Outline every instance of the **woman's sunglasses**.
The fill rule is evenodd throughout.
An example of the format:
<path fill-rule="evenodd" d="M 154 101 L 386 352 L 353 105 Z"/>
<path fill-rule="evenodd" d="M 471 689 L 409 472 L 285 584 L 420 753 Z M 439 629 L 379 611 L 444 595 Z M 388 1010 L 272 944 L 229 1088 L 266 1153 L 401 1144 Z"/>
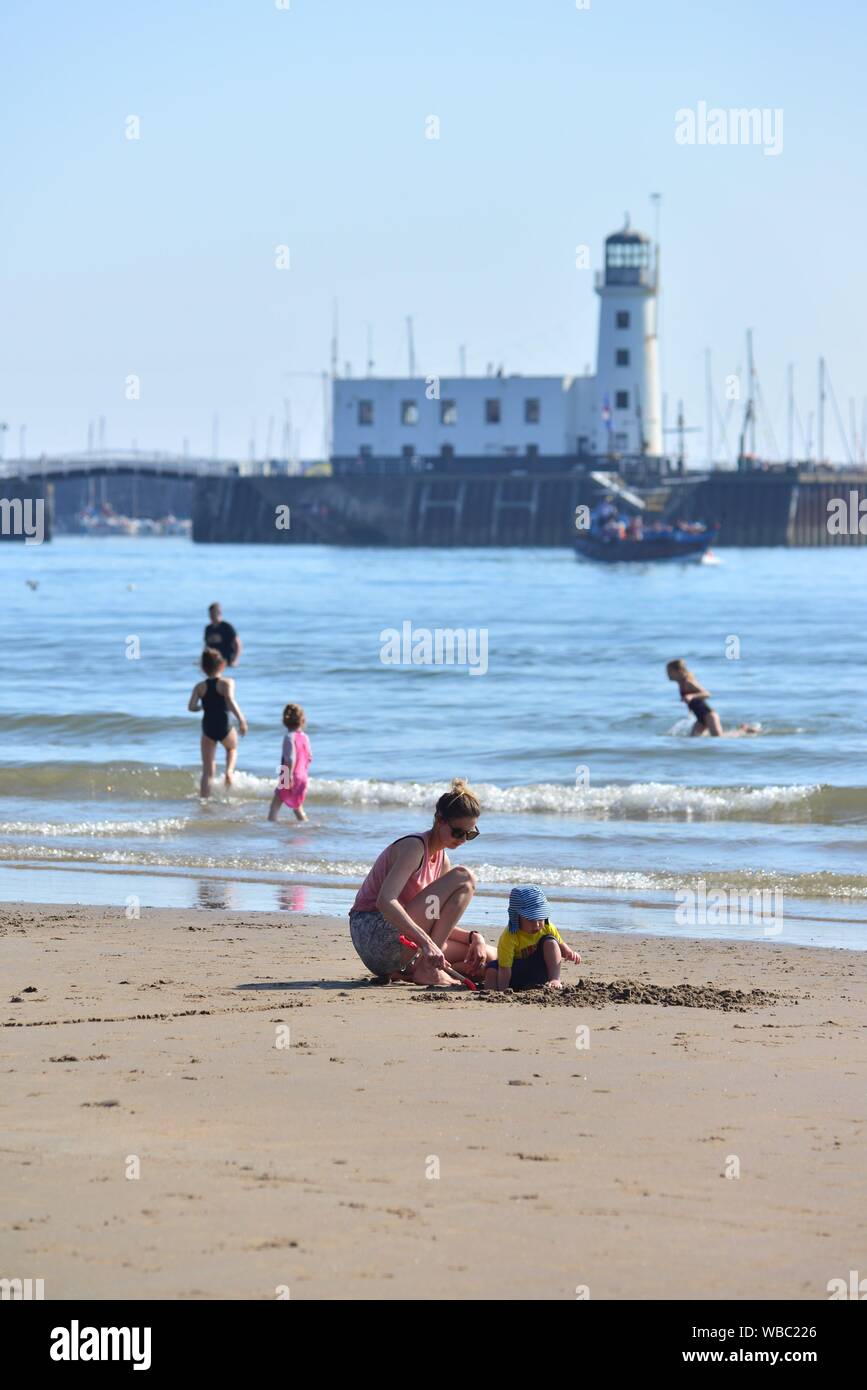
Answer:
<path fill-rule="evenodd" d="M 470 841 L 478 837 L 481 832 L 477 829 L 467 830 L 463 828 L 457 827 L 447 822 L 449 830 L 453 838 Z"/>

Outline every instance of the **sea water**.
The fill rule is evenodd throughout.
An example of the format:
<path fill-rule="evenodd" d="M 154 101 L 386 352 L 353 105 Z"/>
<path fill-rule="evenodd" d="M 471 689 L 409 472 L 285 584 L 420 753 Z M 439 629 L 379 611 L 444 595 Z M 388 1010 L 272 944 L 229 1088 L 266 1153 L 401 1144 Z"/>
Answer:
<path fill-rule="evenodd" d="M 457 774 L 471 781 L 482 799 L 481 837 L 455 854 L 478 874 L 475 920 L 497 929 L 510 885 L 529 880 L 543 884 L 563 925 L 867 946 L 867 739 L 864 722 L 866 548 L 722 550 L 719 565 L 597 566 L 565 550 L 398 550 L 194 545 L 182 539 L 60 538 L 41 546 L 0 546 L 3 744 L 0 750 L 0 892 L 13 899 L 346 911 L 372 858 L 395 836 L 427 827 L 435 799 Z M 219 601 L 245 644 L 236 675 L 238 701 L 249 721 L 234 788 L 198 798 L 200 716 L 187 712 L 210 602 Z M 282 707 L 291 700 L 305 706 L 314 758 L 306 824 L 265 819 L 279 764 Z M 735 920 L 683 922 L 683 893 L 780 892 L 783 928 Z M 693 668 L 728 730 L 746 721 L 762 725 L 757 737 L 690 739 L 691 720 L 664 668 L 676 656 Z"/>

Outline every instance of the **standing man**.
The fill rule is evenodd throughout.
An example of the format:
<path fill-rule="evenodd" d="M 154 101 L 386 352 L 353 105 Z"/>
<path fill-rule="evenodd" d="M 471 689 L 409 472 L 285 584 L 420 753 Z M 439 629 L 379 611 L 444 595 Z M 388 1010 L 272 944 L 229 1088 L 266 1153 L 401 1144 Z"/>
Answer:
<path fill-rule="evenodd" d="M 213 603 L 209 608 L 210 622 L 204 631 L 204 646 L 219 651 L 229 668 L 235 666 L 242 651 L 242 644 L 233 626 L 222 619 L 222 611 L 219 603 Z"/>

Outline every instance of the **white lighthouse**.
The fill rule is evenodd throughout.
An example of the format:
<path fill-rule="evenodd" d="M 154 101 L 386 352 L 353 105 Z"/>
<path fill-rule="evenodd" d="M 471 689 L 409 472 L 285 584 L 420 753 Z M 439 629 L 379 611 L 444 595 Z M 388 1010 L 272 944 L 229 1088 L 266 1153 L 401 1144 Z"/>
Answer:
<path fill-rule="evenodd" d="M 557 466 L 558 460 L 568 460 L 568 467 L 595 459 L 662 458 L 663 448 L 657 333 L 658 254 L 648 237 L 626 226 L 606 239 L 603 270 L 596 275 L 595 287 L 600 299 L 596 375 L 526 376 L 489 365 L 486 376 L 440 375 L 433 371 L 405 377 L 333 376 L 333 461 L 336 471 L 398 473 L 414 469 L 436 471 L 501 465 L 501 470 L 520 474 Z"/>
<path fill-rule="evenodd" d="M 605 239 L 605 269 L 596 276 L 596 290 L 600 297 L 597 370 L 595 379 L 597 424 L 594 430 L 598 453 L 660 456 L 663 451 L 657 336 L 658 259 L 647 236 L 630 228 L 628 218 L 624 228 Z"/>

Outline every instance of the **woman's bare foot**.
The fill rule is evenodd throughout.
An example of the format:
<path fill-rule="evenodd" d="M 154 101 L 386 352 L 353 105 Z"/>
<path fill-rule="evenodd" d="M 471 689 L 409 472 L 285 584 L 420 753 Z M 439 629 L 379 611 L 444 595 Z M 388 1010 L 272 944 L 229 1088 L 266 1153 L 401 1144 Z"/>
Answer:
<path fill-rule="evenodd" d="M 294 808 L 294 812 L 296 819 L 300 822 L 306 821 L 308 819 L 303 809 L 299 808 Z"/>
<path fill-rule="evenodd" d="M 562 990 L 563 986 L 560 979 L 554 979 L 546 981 L 545 988 L 551 990 Z"/>
<path fill-rule="evenodd" d="M 413 969 L 411 977 L 413 983 L 423 985 L 432 985 L 461 988 L 459 983 L 444 971 L 430 965 L 423 957 Z"/>

